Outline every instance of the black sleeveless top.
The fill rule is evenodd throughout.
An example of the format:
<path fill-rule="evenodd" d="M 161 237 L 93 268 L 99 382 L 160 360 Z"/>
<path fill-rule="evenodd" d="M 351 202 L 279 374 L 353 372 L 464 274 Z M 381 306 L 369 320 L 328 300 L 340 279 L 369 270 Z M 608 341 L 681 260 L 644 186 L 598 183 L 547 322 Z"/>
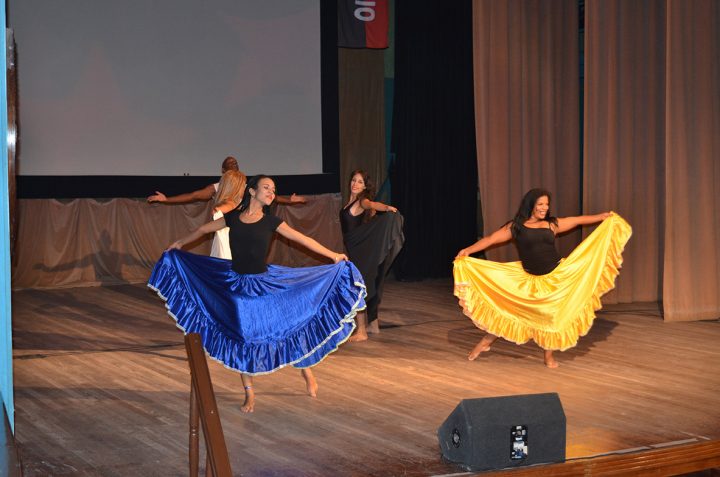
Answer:
<path fill-rule="evenodd" d="M 536 275 L 544 275 L 550 272 L 556 268 L 561 259 L 560 255 L 557 251 L 555 245 L 555 233 L 549 228 L 531 228 L 523 225 L 517 232 L 514 237 L 523 267 L 527 272 Z"/>
<path fill-rule="evenodd" d="M 340 220 L 342 232 L 344 235 L 355 229 L 364 223 L 364 218 L 367 211 L 364 211 L 360 214 L 356 216 L 351 213 L 352 206 L 357 202 L 357 199 L 347 206 L 340 211 Z"/>
<path fill-rule="evenodd" d="M 229 228 L 229 240 L 232 257 L 232 269 L 239 274 L 257 274 L 267 272 L 266 258 L 273 235 L 283 220 L 271 214 L 264 214 L 260 221 L 248 224 L 241 222 L 239 209 L 236 208 L 224 216 L 226 224 Z"/>

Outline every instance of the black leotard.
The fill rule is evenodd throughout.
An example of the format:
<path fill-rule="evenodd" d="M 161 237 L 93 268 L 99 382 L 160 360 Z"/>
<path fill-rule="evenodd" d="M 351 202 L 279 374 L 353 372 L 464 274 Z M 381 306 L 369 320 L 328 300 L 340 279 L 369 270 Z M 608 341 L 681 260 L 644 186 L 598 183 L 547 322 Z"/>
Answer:
<path fill-rule="evenodd" d="M 239 209 L 235 209 L 224 216 L 226 224 L 229 228 L 229 239 L 232 258 L 232 269 L 239 274 L 254 274 L 267 272 L 266 258 L 271 240 L 275 231 L 283 221 L 272 214 L 265 214 L 259 221 L 249 224 L 241 222 Z"/>
<path fill-rule="evenodd" d="M 533 228 L 522 226 L 516 235 L 515 240 L 521 261 L 525 270 L 529 273 L 536 275 L 544 275 L 554 270 L 562 258 L 555 247 L 555 233 L 549 228 Z"/>

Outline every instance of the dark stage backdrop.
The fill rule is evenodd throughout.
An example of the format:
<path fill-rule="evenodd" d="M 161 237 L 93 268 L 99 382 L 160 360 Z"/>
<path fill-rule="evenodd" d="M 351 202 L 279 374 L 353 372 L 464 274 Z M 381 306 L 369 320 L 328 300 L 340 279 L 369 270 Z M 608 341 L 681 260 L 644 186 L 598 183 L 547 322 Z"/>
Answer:
<path fill-rule="evenodd" d="M 395 264 L 396 275 L 401 279 L 417 279 L 450 275 L 455 254 L 476 240 L 477 172 L 473 96 L 472 22 L 472 3 L 468 0 L 449 2 L 422 1 L 397 2 L 396 9 L 395 85 L 392 148 L 396 158 L 391 172 L 393 204 L 405 215 L 405 246 Z"/>

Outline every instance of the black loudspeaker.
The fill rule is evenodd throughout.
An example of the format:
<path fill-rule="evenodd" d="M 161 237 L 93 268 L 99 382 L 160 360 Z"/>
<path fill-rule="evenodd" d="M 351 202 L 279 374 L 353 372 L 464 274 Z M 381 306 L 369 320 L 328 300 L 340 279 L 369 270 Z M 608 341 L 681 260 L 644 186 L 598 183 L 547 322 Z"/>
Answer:
<path fill-rule="evenodd" d="M 462 400 L 437 431 L 442 454 L 445 459 L 461 465 L 468 470 L 489 470 L 545 463 L 565 462 L 566 432 L 566 419 L 559 397 L 556 393 L 547 393 Z"/>

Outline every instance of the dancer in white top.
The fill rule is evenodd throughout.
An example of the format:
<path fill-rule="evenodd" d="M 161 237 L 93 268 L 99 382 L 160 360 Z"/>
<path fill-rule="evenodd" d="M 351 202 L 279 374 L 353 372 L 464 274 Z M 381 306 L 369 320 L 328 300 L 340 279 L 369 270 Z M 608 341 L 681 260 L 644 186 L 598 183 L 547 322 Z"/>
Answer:
<path fill-rule="evenodd" d="M 215 196 L 215 205 L 213 209 L 213 219 L 216 220 L 223 217 L 227 213 L 236 208 L 240 203 L 242 199 L 247 181 L 245 174 L 236 170 L 229 170 L 223 174 L 220 181 L 217 185 L 217 190 Z M 230 260 L 232 257 L 229 242 L 229 228 L 225 227 L 215 232 L 213 239 L 210 256 Z"/>

